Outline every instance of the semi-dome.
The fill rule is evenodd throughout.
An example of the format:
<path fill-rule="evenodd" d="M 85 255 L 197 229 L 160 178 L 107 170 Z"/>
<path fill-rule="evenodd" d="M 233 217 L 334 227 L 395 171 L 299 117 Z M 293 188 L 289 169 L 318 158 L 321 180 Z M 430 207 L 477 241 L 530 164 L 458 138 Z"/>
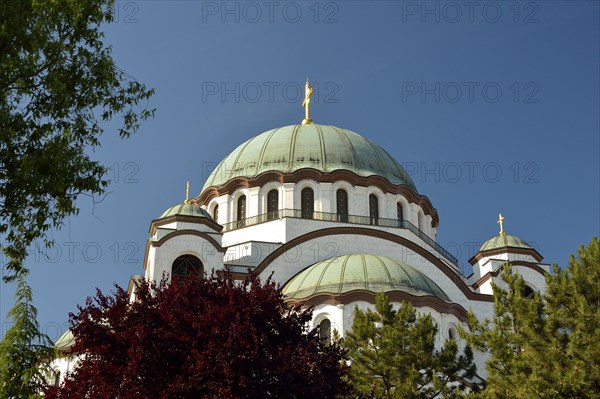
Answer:
<path fill-rule="evenodd" d="M 302 299 L 321 293 L 341 294 L 357 290 L 366 290 L 374 293 L 396 291 L 400 291 L 417 296 L 433 296 L 446 302 L 451 301 L 438 285 L 421 272 L 403 262 L 386 257 L 367 254 L 354 254 L 332 258 L 316 263 L 300 272 L 287 282 L 283 289 L 283 294 L 289 298 Z"/>
<path fill-rule="evenodd" d="M 533 249 L 533 247 L 523 240 L 518 237 L 512 235 L 504 234 L 505 235 L 500 234 L 488 240 L 480 247 L 479 252 L 494 250 L 507 247 L 514 248 L 529 249 Z"/>
<path fill-rule="evenodd" d="M 312 168 L 324 172 L 332 172 L 338 170 L 348 170 L 364 177 L 375 175 L 383 177 L 395 185 L 407 184 L 416 192 L 416 188 L 410 177 L 399 163 L 380 146 L 352 131 L 328 125 L 311 124 L 291 125 L 267 131 L 241 144 L 220 163 L 206 181 L 202 191 L 211 186 L 219 186 L 236 177 L 252 178 L 268 171 L 288 173 L 304 168 Z"/>
<path fill-rule="evenodd" d="M 182 204 L 178 204 L 171 207 L 164 211 L 158 219 L 166 218 L 167 217 L 176 215 L 185 216 L 199 217 L 208 219 L 213 220 L 209 213 L 205 210 L 195 204 L 187 203 Z"/>

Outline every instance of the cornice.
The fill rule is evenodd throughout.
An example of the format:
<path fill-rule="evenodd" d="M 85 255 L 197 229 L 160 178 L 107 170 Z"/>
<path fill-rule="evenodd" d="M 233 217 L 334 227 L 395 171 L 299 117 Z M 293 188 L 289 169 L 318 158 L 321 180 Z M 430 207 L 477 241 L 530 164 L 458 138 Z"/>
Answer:
<path fill-rule="evenodd" d="M 461 321 L 466 322 L 468 318 L 468 313 L 461 305 L 454 303 L 447 303 L 433 296 L 417 296 L 401 291 L 390 291 L 386 293 L 391 302 L 409 302 L 416 307 L 429 307 L 441 313 L 445 313 L 455 315 Z M 284 301 L 291 305 L 314 306 L 320 304 L 331 304 L 335 305 L 342 304 L 346 305 L 353 302 L 362 301 L 368 302 L 374 304 L 377 293 L 366 290 L 355 290 L 342 294 L 330 293 L 319 293 L 302 299 L 288 298 Z"/>

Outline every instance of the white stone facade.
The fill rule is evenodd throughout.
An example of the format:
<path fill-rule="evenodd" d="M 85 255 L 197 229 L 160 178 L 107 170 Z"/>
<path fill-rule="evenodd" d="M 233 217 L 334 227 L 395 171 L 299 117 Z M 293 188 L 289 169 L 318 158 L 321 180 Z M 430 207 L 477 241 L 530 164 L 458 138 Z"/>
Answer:
<path fill-rule="evenodd" d="M 531 248 L 501 248 L 478 253 L 472 258 L 473 274 L 468 277 L 461 274 L 456 260 L 435 242 L 437 231 L 437 214 L 426 198 L 419 195 L 411 187 L 391 183 L 367 184 L 368 178 L 364 177 L 333 179 L 331 173 L 327 179 L 299 178 L 291 183 L 280 177 L 266 178 L 256 183 L 229 181 L 217 188 L 209 187 L 195 200 L 203 212 L 167 212 L 152 222 L 143 265 L 143 278 L 157 280 L 175 273 L 181 259 L 195 259 L 203 272 L 210 274 L 212 270 L 231 272 L 235 278 L 243 278 L 251 270 L 265 279 L 270 276 L 282 287 L 297 274 L 315 263 L 343 255 L 364 254 L 382 256 L 403 262 L 427 276 L 446 294 L 450 302 L 441 305 L 423 301 L 414 303 L 418 311 L 431 314 L 439 329 L 437 344 L 441 345 L 446 338 L 458 339 L 458 327 L 465 324 L 467 311 L 472 310 L 479 319 L 491 318 L 493 314 L 492 282 L 499 283 L 498 272 L 506 260 L 513 262 L 513 270 L 521 274 L 531 289 L 544 292 L 545 288 L 544 272 L 548 272 L 548 266 L 540 263 L 542 257 Z M 326 319 L 342 338 L 351 327 L 355 308 L 373 308 L 373 301 L 358 299 L 343 300 L 331 293 L 329 300 L 315 303 L 311 327 L 317 327 Z M 302 217 L 303 200 L 301 191 L 309 187 L 314 193 L 311 217 Z M 339 217 L 337 190 L 344 190 L 347 194 L 347 216 Z M 74 362 L 64 358 L 55 363 L 62 374 L 73 367 Z M 277 211 L 269 213 L 269 194 L 274 189 L 277 193 Z M 484 354 L 475 354 L 480 375 L 485 375 Z M 378 214 L 373 222 L 371 196 L 377 199 Z M 129 286 L 131 298 L 135 297 L 135 276 Z M 243 195 L 246 202 L 242 208 L 238 202 Z M 329 173 L 316 173 L 311 175 L 324 177 Z M 401 204 L 402 218 L 397 212 Z"/>
<path fill-rule="evenodd" d="M 272 190 L 278 190 L 278 210 L 301 209 L 301 190 L 307 187 L 314 189 L 314 212 L 336 213 L 336 190 L 343 189 L 348 193 L 348 211 L 350 215 L 369 216 L 368 195 L 375 194 L 379 201 L 379 218 L 397 219 L 397 203 L 402 203 L 404 219 L 416 226 L 434 241 L 437 229 L 432 226 L 432 219 L 419 205 L 409 201 L 402 195 L 385 193 L 377 187 L 354 186 L 348 181 L 321 183 L 311 179 L 292 183 L 269 182 L 260 187 L 240 188 L 232 193 L 212 198 L 203 208 L 213 216 L 215 206 L 219 205 L 218 224 L 228 226 L 238 220 L 236 200 L 242 195 L 246 196 L 245 224 L 218 231 L 202 224 L 176 222 L 156 227 L 154 235 L 148 244 L 145 278 L 159 279 L 163 273 L 168 273 L 175 259 L 184 254 L 192 254 L 202 261 L 205 273 L 214 270 L 226 270 L 240 276 L 251 270 L 265 277 L 270 276 L 282 286 L 296 274 L 315 263 L 338 256 L 364 253 L 384 256 L 402 261 L 427 275 L 442 289 L 454 304 L 466 311 L 471 310 L 481 319 L 493 317 L 491 282 L 499 283 L 498 270 L 506 260 L 517 263 L 513 269 L 522 275 L 531 289 L 543 291 L 545 287 L 544 277 L 540 270 L 547 271 L 549 266 L 539 263 L 532 255 L 507 252 L 482 257 L 473 265 L 474 273 L 468 277 L 461 275 L 457 266 L 414 232 L 406 228 L 287 217 L 282 217 L 267 221 L 252 221 L 252 218 L 267 213 L 267 193 Z M 351 327 L 355 306 L 360 309 L 373 308 L 373 302 L 355 301 L 347 303 L 324 303 L 315 305 L 311 327 L 317 327 L 325 318 L 331 322 L 331 326 L 342 338 Z M 417 311 L 431 314 L 439 329 L 437 344 L 442 345 L 443 340 L 451 336 L 458 340 L 458 325 L 466 327 L 465 318 L 425 306 L 417 306 Z M 485 375 L 484 354 L 476 354 L 476 361 L 481 374 Z M 195 235 L 191 232 L 202 232 L 214 241 Z M 173 234 L 186 229 L 190 234 Z"/>

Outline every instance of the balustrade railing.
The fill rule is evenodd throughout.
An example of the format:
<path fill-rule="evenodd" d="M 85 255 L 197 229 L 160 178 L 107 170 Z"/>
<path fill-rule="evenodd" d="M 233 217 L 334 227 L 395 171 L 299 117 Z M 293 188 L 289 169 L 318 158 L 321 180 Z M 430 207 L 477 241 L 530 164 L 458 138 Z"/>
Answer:
<path fill-rule="evenodd" d="M 417 227 L 411 223 L 405 220 L 392 219 L 376 217 L 353 215 L 341 215 L 336 213 L 318 212 L 312 212 L 312 215 L 297 209 L 284 209 L 267 213 L 231 222 L 223 225 L 223 231 L 230 231 L 278 219 L 289 218 L 307 219 L 325 221 L 346 223 L 364 225 L 372 225 L 395 228 L 401 228 L 409 230 L 414 234 L 456 266 L 458 267 L 458 259 Z"/>

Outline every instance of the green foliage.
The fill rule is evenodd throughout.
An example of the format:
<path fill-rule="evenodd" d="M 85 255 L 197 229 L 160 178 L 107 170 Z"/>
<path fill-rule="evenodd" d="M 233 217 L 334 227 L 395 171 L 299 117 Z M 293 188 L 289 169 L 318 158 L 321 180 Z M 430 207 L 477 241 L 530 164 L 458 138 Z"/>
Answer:
<path fill-rule="evenodd" d="M 13 280 L 22 269 L 28 246 L 39 239 L 50 245 L 45 235 L 49 228 L 60 227 L 65 217 L 77 213 L 76 198 L 80 193 L 97 194 L 104 192 L 108 183 L 105 177 L 106 168 L 90 157 L 90 150 L 98 146 L 106 123 L 116 116 L 123 117 L 119 135 L 123 138 L 137 130 L 141 121 L 152 116 L 154 111 L 140 106 L 141 102 L 148 100 L 153 92 L 118 68 L 112 59 L 111 48 L 103 43 L 104 36 L 99 26 L 112 21 L 114 0 L 3 0 L 0 5 L 0 234 L 6 233 L 6 245 L 1 248 L 7 254 L 9 275 L 4 280 Z"/>
<path fill-rule="evenodd" d="M 581 246 L 576 257 L 571 255 L 568 268 L 562 271 L 555 264 L 553 275 L 547 276 L 546 311 L 548 317 L 546 322 L 549 339 L 547 350 L 554 360 L 550 365 L 545 359 L 541 365 L 547 380 L 559 382 L 557 390 L 571 396 L 600 397 L 600 241 L 596 236 L 587 247 Z"/>
<path fill-rule="evenodd" d="M 52 344 L 48 337 L 40 332 L 37 320 L 37 311 L 32 302 L 31 289 L 27 284 L 23 275 L 19 275 L 16 295 L 16 305 L 8 312 L 8 318 L 14 323 L 0 343 L 0 398 L 39 398 L 40 389 L 43 385 L 45 377 L 50 370 L 49 365 L 53 353 Z"/>
<path fill-rule="evenodd" d="M 554 264 L 553 274 L 546 276 L 547 290 L 542 297 L 538 293 L 532 298 L 525 297 L 525 283 L 522 277 L 512 271 L 510 265 L 506 264 L 501 276 L 507 286 L 506 290 L 493 284 L 495 300 L 495 317 L 480 323 L 471 313 L 469 323 L 471 334 L 463 333 L 475 348 L 491 353 L 487 365 L 489 375 L 486 389 L 480 396 L 490 398 L 534 398 L 600 397 L 600 283 L 600 241 L 595 237 L 588 247 L 580 247 L 577 257 L 571 256 L 568 268 L 564 271 Z"/>
<path fill-rule="evenodd" d="M 479 384 L 473 381 L 477 378 L 471 350 L 468 346 L 461 355 L 457 343 L 447 339 L 440 351 L 434 345 L 437 329 L 430 315 L 417 315 L 416 311 L 410 303 L 405 303 L 395 311 L 384 293 L 379 293 L 376 299 L 375 313 L 369 309 L 365 312 L 356 308 L 352 329 L 344 343 L 349 352 L 350 362 L 349 379 L 356 396 L 366 398 L 409 398 L 458 397 L 470 390 L 479 391 Z"/>

